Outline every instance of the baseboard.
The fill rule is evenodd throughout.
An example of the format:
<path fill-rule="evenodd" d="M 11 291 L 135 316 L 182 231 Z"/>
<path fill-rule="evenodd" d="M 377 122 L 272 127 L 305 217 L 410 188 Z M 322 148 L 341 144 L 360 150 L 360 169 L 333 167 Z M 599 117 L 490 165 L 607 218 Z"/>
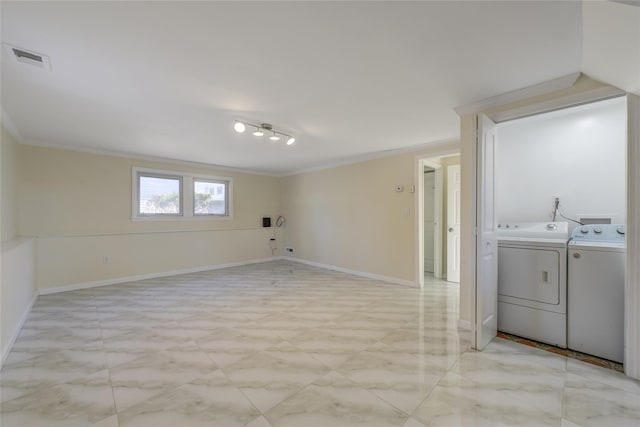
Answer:
<path fill-rule="evenodd" d="M 163 277 L 200 272 L 204 271 L 221 269 L 240 266 L 266 262 L 282 259 L 282 257 L 271 257 L 267 258 L 255 259 L 244 261 L 231 263 L 212 265 L 155 273 L 131 276 L 87 282 L 80 283 L 52 288 L 48 288 L 39 290 L 38 295 L 45 295 L 70 291 L 111 285 Z"/>
<path fill-rule="evenodd" d="M 460 329 L 469 331 L 471 330 L 471 326 L 470 321 L 459 319 L 458 318 L 457 324 L 457 328 Z"/>
<path fill-rule="evenodd" d="M 296 262 L 317 267 L 349 274 L 376 280 L 416 288 L 420 287 L 418 283 L 400 279 L 371 273 L 349 269 L 331 265 L 295 258 L 285 256 L 280 258 L 289 261 Z"/>
<path fill-rule="evenodd" d="M 12 348 L 26 321 L 37 298 L 38 294 L 36 292 L 33 297 L 21 316 L 19 321 L 14 330 L 10 339 L 2 350 L 0 365 L 0 369 L 3 365 Z"/>

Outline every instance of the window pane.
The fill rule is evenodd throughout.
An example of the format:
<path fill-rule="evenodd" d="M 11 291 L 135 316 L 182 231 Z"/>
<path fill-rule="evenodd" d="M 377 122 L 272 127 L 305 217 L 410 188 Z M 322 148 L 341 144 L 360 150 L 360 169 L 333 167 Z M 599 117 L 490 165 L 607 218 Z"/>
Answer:
<path fill-rule="evenodd" d="M 180 179 L 148 176 L 140 176 L 139 177 L 139 210 L 140 214 L 180 214 Z"/>
<path fill-rule="evenodd" d="M 200 181 L 194 180 L 194 214 L 199 215 L 227 215 L 226 194 L 226 183 L 222 182 L 218 182 Z"/>

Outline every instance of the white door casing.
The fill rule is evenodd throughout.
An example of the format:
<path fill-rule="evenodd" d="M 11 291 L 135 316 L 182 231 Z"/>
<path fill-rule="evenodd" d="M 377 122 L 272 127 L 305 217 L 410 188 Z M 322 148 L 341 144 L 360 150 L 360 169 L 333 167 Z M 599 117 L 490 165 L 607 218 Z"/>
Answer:
<path fill-rule="evenodd" d="M 443 170 L 442 165 L 431 160 L 438 158 L 459 154 L 459 150 L 457 146 L 452 146 L 439 151 L 435 151 L 429 155 L 417 155 L 415 158 L 415 167 L 414 171 L 416 183 L 415 200 L 415 230 L 416 234 L 415 245 L 415 270 L 416 276 L 415 281 L 418 287 L 424 287 L 424 178 L 424 166 L 435 169 L 436 195 L 435 207 L 436 213 L 435 218 L 436 226 L 434 250 L 434 278 L 442 278 L 444 270 L 441 257 L 442 256 L 443 228 L 442 208 L 444 189 Z"/>
<path fill-rule="evenodd" d="M 626 375 L 640 380 L 640 266 L 637 261 L 640 257 L 640 96 L 627 93 L 627 230 L 627 249 L 625 275 L 625 339 L 624 369 Z"/>
<path fill-rule="evenodd" d="M 497 334 L 497 248 L 495 207 L 495 189 L 494 174 L 495 162 L 496 124 L 484 115 L 478 115 L 476 124 L 477 163 L 477 181 L 476 250 L 478 255 L 476 270 L 476 348 L 481 351 Z"/>
<path fill-rule="evenodd" d="M 447 179 L 447 281 L 458 283 L 460 282 L 460 220 L 461 174 L 461 165 L 452 165 L 447 168 L 448 181 Z"/>

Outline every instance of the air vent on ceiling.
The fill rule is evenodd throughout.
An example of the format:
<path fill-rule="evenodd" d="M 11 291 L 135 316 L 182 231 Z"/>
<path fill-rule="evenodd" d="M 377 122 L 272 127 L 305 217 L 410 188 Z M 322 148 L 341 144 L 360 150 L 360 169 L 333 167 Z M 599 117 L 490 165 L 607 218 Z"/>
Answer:
<path fill-rule="evenodd" d="M 39 68 L 51 70 L 51 65 L 50 60 L 48 56 L 25 49 L 18 47 L 5 43 L 3 43 L 6 51 L 17 61 L 22 63 L 31 65 Z"/>

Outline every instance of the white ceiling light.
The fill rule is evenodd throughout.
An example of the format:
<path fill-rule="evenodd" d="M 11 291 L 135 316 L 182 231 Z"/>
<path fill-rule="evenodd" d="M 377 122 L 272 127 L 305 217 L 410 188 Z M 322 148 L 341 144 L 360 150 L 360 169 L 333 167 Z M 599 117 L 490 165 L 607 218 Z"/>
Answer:
<path fill-rule="evenodd" d="M 260 137 L 265 135 L 265 131 L 271 133 L 270 140 L 275 141 L 279 141 L 282 136 L 287 138 L 287 144 L 288 146 L 292 145 L 295 141 L 294 137 L 286 133 L 279 131 L 275 130 L 271 124 L 267 123 L 255 124 L 247 122 L 236 120 L 234 124 L 234 130 L 239 133 L 244 133 L 246 126 L 250 126 L 256 128 L 252 135 Z"/>
<path fill-rule="evenodd" d="M 243 133 L 244 132 L 246 128 L 244 123 L 237 121 L 236 121 L 234 125 L 234 130 L 239 133 Z"/>

